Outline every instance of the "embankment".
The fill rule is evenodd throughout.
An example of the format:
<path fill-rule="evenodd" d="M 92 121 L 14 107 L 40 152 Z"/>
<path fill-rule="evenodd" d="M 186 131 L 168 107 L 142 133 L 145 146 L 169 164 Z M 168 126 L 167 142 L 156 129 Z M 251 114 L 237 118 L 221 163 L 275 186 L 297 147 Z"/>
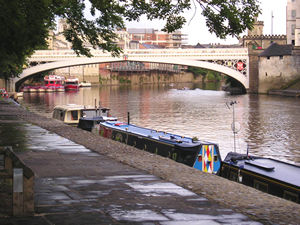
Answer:
<path fill-rule="evenodd" d="M 252 188 L 224 179 L 215 175 L 207 174 L 171 160 L 163 157 L 139 150 L 121 143 L 106 139 L 86 131 L 73 127 L 68 126 L 59 121 L 54 120 L 28 111 L 14 104 L 3 104 L 0 100 L 0 106 L 5 111 L 11 115 L 15 115 L 21 119 L 46 129 L 71 140 L 101 154 L 106 155 L 118 161 L 136 168 L 141 169 L 192 191 L 213 201 L 249 216 L 254 219 L 266 224 L 299 224 L 300 218 L 300 205 L 256 190 Z"/>

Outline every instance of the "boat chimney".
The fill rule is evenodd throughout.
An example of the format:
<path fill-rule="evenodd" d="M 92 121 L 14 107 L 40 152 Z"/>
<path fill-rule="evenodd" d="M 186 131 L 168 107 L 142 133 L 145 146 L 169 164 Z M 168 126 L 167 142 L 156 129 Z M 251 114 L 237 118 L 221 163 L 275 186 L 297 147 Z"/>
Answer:
<path fill-rule="evenodd" d="M 127 113 L 128 125 L 130 124 L 130 112 Z"/>

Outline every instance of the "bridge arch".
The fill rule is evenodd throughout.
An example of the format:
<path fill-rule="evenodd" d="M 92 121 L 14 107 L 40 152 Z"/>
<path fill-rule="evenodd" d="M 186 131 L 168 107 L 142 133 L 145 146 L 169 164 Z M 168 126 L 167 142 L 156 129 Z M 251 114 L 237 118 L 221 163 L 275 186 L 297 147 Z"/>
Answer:
<path fill-rule="evenodd" d="M 203 68 L 215 71 L 220 72 L 237 80 L 243 85 L 246 90 L 249 88 L 249 82 L 247 77 L 238 71 L 225 66 L 205 61 L 202 61 L 194 59 L 185 59 L 177 57 L 160 57 L 162 58 L 154 57 L 156 58 L 150 57 L 131 57 L 125 60 L 123 58 L 109 57 L 104 58 L 84 58 L 72 59 L 61 61 L 47 63 L 28 68 L 23 71 L 20 76 L 14 79 L 13 81 L 15 84 L 15 90 L 18 90 L 19 86 L 27 79 L 35 74 L 61 68 L 91 64 L 115 62 L 125 61 L 144 62 L 159 63 L 189 66 Z"/>

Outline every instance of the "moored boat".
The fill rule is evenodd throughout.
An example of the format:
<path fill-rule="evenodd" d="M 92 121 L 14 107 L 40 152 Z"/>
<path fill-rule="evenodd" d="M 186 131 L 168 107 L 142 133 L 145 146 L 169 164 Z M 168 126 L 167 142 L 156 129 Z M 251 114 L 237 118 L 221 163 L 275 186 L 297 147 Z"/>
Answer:
<path fill-rule="evenodd" d="M 60 91 L 64 91 L 64 82 L 65 78 L 62 76 L 54 75 L 44 76 L 45 87 L 45 91 L 48 92 Z"/>
<path fill-rule="evenodd" d="M 20 90 L 25 93 L 29 93 L 30 91 L 30 86 L 25 86 Z"/>
<path fill-rule="evenodd" d="M 233 152 L 229 152 L 222 164 L 221 169 L 219 175 L 230 180 L 232 180 L 257 189 L 270 194 L 290 200 L 295 202 L 300 203 L 300 181 L 299 177 L 300 171 L 300 167 L 296 165 L 291 164 L 273 159 L 264 157 L 249 156 L 248 154 L 242 154 Z"/>
<path fill-rule="evenodd" d="M 30 85 L 29 90 L 30 93 L 34 93 L 38 92 L 39 86 L 31 86 Z"/>
<path fill-rule="evenodd" d="M 101 136 L 115 140 L 155 154 L 170 158 L 176 161 L 206 172 L 213 173 L 217 173 L 220 168 L 221 162 L 218 145 L 214 143 L 196 140 L 192 138 L 182 136 L 165 132 L 136 126 L 131 124 L 123 123 L 119 121 L 107 121 L 99 123 L 99 132 Z"/>
<path fill-rule="evenodd" d="M 41 86 L 37 88 L 39 89 L 36 91 L 41 93 L 46 91 L 46 87 L 45 86 Z"/>
<path fill-rule="evenodd" d="M 235 136 L 239 130 L 238 125 L 235 121 L 235 116 L 234 105 L 238 103 L 236 101 L 232 101 L 226 104 L 228 108 L 232 107 L 233 111 L 233 118 L 232 129 L 234 136 L 234 152 L 229 152 L 221 164 L 221 168 L 218 174 L 223 177 L 257 189 L 267 193 L 299 203 L 300 203 L 300 181 L 299 177 L 300 171 L 300 166 L 294 165 L 281 161 L 265 157 L 249 156 L 249 149 L 247 149 L 247 154 L 236 153 Z"/>
<path fill-rule="evenodd" d="M 83 81 L 85 82 L 80 82 L 79 87 L 91 87 L 91 83 L 89 82 L 87 82 Z"/>
<path fill-rule="evenodd" d="M 110 109 L 106 108 L 96 108 L 93 110 L 82 110 L 82 116 L 79 120 L 78 127 L 79 128 L 89 131 L 92 131 L 93 129 L 97 130 L 97 129 L 96 125 L 100 123 L 100 122 L 109 121 L 117 121 L 117 118 L 115 117 L 111 117 L 109 113 Z M 93 131 L 96 132 L 98 131 Z"/>
<path fill-rule="evenodd" d="M 79 79 L 77 78 L 69 78 L 65 80 L 65 90 L 73 90 L 77 91 L 79 88 Z"/>
<path fill-rule="evenodd" d="M 77 126 L 77 125 L 79 122 L 80 117 L 82 117 L 85 109 L 85 111 L 92 110 L 96 110 L 95 108 L 91 106 L 86 106 L 73 104 L 69 104 L 67 105 L 59 105 L 54 107 L 54 109 L 52 117 L 55 119 L 61 120 L 62 121 L 66 124 Z"/>

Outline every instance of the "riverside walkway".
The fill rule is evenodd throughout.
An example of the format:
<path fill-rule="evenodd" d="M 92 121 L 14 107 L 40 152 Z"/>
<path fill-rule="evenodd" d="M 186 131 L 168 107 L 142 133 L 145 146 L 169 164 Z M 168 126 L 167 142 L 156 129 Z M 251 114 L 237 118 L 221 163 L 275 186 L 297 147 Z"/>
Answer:
<path fill-rule="evenodd" d="M 18 218 L 0 218 L 0 224 L 127 224 L 146 224 L 179 225 L 190 224 L 299 224 L 300 218 L 300 205 L 260 192 L 248 187 L 235 183 L 214 175 L 206 174 L 168 159 L 139 150 L 126 145 L 103 138 L 77 128 L 68 126 L 58 121 L 32 113 L 18 106 L 0 101 L 0 107 L 1 145 L 11 145 L 18 155 L 35 173 L 35 216 Z"/>

